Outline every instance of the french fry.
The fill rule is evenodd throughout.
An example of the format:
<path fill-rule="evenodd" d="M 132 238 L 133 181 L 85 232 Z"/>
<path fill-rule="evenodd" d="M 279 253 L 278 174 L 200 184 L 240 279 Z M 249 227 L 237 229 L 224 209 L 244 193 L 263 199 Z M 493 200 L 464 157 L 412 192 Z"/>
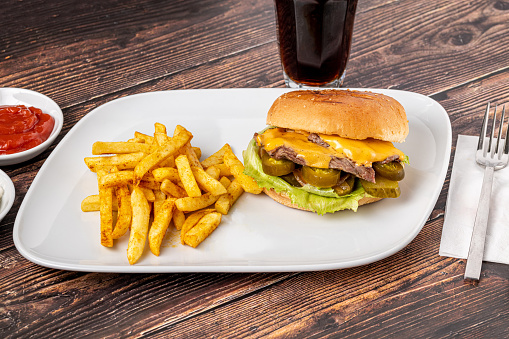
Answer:
<path fill-rule="evenodd" d="M 202 217 L 195 226 L 185 233 L 184 238 L 184 243 L 194 248 L 195 248 L 213 232 L 221 222 L 221 214 L 217 212 L 212 212 Z"/>
<path fill-rule="evenodd" d="M 191 166 L 195 166 L 201 168 L 203 168 L 196 154 L 194 149 L 189 142 L 181 149 L 182 154 L 186 155 L 189 162 Z"/>
<path fill-rule="evenodd" d="M 171 155 L 160 163 L 160 166 L 163 167 L 167 167 L 174 168 L 175 166 L 175 160 L 174 155 Z"/>
<path fill-rule="evenodd" d="M 222 214 L 225 215 L 229 212 L 230 209 L 236 201 L 244 191 L 240 183 L 235 179 L 230 184 L 227 189 L 227 194 L 224 194 L 219 197 L 215 204 L 215 209 Z"/>
<path fill-rule="evenodd" d="M 160 189 L 161 191 L 170 196 L 177 198 L 183 198 L 187 196 L 187 194 L 185 190 L 168 179 L 165 179 L 161 184 Z"/>
<path fill-rule="evenodd" d="M 232 174 L 239 182 L 242 186 L 245 191 L 249 193 L 256 194 L 260 194 L 263 190 L 256 182 L 254 179 L 244 174 L 244 167 L 240 160 L 236 157 L 231 148 L 227 143 L 227 146 L 224 153 L 224 161 L 230 170 Z"/>
<path fill-rule="evenodd" d="M 138 143 L 142 143 L 147 144 L 144 139 L 140 138 L 135 138 L 137 137 L 129 139 L 128 138 L 128 142 Z"/>
<path fill-rule="evenodd" d="M 139 189 L 144 193 L 145 197 L 146 198 L 148 202 L 153 202 L 157 199 L 155 199 L 155 195 L 152 189 L 147 188 L 140 186 L 139 185 Z"/>
<path fill-rule="evenodd" d="M 225 188 L 219 181 L 215 179 L 202 169 L 203 168 L 192 166 L 191 169 L 195 179 L 199 187 L 205 191 L 209 192 L 213 195 L 219 195 L 223 194 L 227 192 Z"/>
<path fill-rule="evenodd" d="M 100 198 L 98 194 L 96 195 L 91 195 L 84 198 L 81 203 L 81 209 L 83 212 L 87 212 L 100 211 Z M 117 211 L 118 207 L 116 199 L 113 199 L 113 203 L 112 208 L 113 211 Z"/>
<path fill-rule="evenodd" d="M 143 143 L 125 142 L 104 142 L 98 141 L 93 144 L 92 149 L 92 155 L 113 154 L 122 154 L 143 152 L 144 153 L 149 153 L 151 150 L 151 145 Z"/>
<path fill-rule="evenodd" d="M 198 159 L 198 162 L 201 157 L 202 153 L 202 152 L 200 148 L 198 147 L 194 147 L 193 145 L 192 149 L 193 149 L 197 159 Z"/>
<path fill-rule="evenodd" d="M 189 212 L 196 211 L 203 208 L 207 207 L 215 203 L 219 196 L 211 195 L 209 192 L 198 197 L 186 197 L 177 199 L 175 203 L 178 209 L 183 212 Z"/>
<path fill-rule="evenodd" d="M 116 199 L 118 206 L 118 212 L 117 219 L 114 229 L 113 227 L 112 238 L 114 239 L 118 239 L 124 235 L 130 227 L 132 218 L 131 195 L 127 186 L 128 185 L 122 185 L 114 189 L 116 194 Z"/>
<path fill-rule="evenodd" d="M 140 140 L 144 140 L 145 143 L 150 144 L 154 144 L 155 142 L 155 141 L 154 137 L 139 132 L 135 132 L 134 134 L 135 138 L 139 139 Z"/>
<path fill-rule="evenodd" d="M 166 179 L 168 179 L 174 182 L 176 182 L 181 179 L 180 178 L 178 174 L 178 170 L 176 168 L 168 167 L 160 167 L 153 170 L 152 171 L 153 176 L 156 181 L 162 182 Z"/>
<path fill-rule="evenodd" d="M 202 161 L 201 163 L 204 168 L 207 168 L 214 165 L 222 164 L 224 161 L 224 153 L 228 146 L 227 145 L 229 144 L 225 144 L 223 147 L 216 152 L 211 155 L 207 158 Z"/>
<path fill-rule="evenodd" d="M 227 190 L 230 195 L 231 199 L 231 205 L 233 205 L 242 194 L 244 191 L 242 185 L 235 180 L 228 186 Z"/>
<path fill-rule="evenodd" d="M 224 176 L 219 179 L 221 180 L 219 180 L 222 185 L 227 189 L 231 183 L 231 180 L 227 177 Z"/>
<path fill-rule="evenodd" d="M 174 225 L 177 230 L 181 230 L 184 223 L 186 219 L 185 214 L 181 211 L 176 208 L 174 208 L 173 215 L 173 221 Z"/>
<path fill-rule="evenodd" d="M 155 132 L 156 133 L 161 133 L 165 135 L 167 135 L 167 133 L 166 126 L 164 124 L 157 122 L 154 124 Z"/>
<path fill-rule="evenodd" d="M 155 198 L 155 200 L 153 204 L 153 208 L 154 218 L 159 212 L 159 210 L 166 199 L 166 194 L 163 192 L 159 190 L 155 190 L 153 191 Z"/>
<path fill-rule="evenodd" d="M 135 153 L 123 154 L 112 156 L 93 157 L 89 157 L 83 158 L 87 166 L 92 172 L 96 172 L 100 168 L 110 168 L 116 166 L 119 170 L 132 169 L 147 155 L 142 152 Z"/>
<path fill-rule="evenodd" d="M 181 242 L 183 245 L 185 244 L 184 239 L 185 234 L 195 226 L 199 221 L 204 216 L 209 213 L 215 212 L 215 210 L 213 209 L 205 209 L 203 210 L 197 211 L 188 215 L 184 222 L 180 231 L 181 231 L 180 236 Z"/>
<path fill-rule="evenodd" d="M 160 208 L 160 210 L 155 216 L 149 232 L 148 237 L 149 246 L 151 251 L 154 255 L 159 256 L 160 252 L 160 248 L 162 241 L 170 222 L 172 218 L 172 211 L 173 213 L 175 198 L 167 198 L 163 203 Z"/>
<path fill-rule="evenodd" d="M 152 177 L 153 178 L 148 178 L 144 177 L 139 183 L 139 186 L 145 188 L 153 190 L 160 190 L 160 187 L 161 183 L 157 181 Z"/>
<path fill-rule="evenodd" d="M 168 140 L 167 132 L 166 129 L 165 125 L 164 125 L 160 123 L 155 123 L 155 127 L 154 138 L 159 147 L 165 144 Z"/>
<path fill-rule="evenodd" d="M 150 213 L 150 206 L 144 194 L 140 188 L 135 186 L 131 195 L 132 215 L 132 221 L 127 253 L 128 260 L 131 265 L 135 264 L 139 259 L 143 253 L 149 227 Z"/>
<path fill-rule="evenodd" d="M 97 185 L 99 186 L 100 208 L 100 222 L 101 240 L 101 244 L 106 247 L 112 247 L 113 245 L 112 230 L 113 232 L 113 211 L 112 207 L 113 203 L 113 189 L 108 187 L 101 187 L 101 185 Z M 98 173 L 99 178 L 107 173 L 104 170 L 100 169 Z"/>
<path fill-rule="evenodd" d="M 105 174 L 97 178 L 99 182 L 100 187 L 105 187 L 105 188 L 109 187 L 120 186 L 130 184 L 132 184 L 134 179 L 134 172 L 130 170 L 125 170 L 123 171 L 119 171 Z"/>
<path fill-rule="evenodd" d="M 227 166 L 226 164 L 222 163 L 223 164 L 212 165 L 215 167 L 219 169 L 220 171 L 220 176 L 232 176 L 232 174 L 230 170 Z"/>
<path fill-rule="evenodd" d="M 221 172 L 219 168 L 215 166 L 211 166 L 207 168 L 206 168 L 205 172 L 215 179 L 218 180 L 219 180 Z"/>
<path fill-rule="evenodd" d="M 161 146 L 155 151 L 141 160 L 134 169 L 135 177 L 135 183 L 139 182 L 148 171 L 151 170 L 171 155 L 172 155 L 176 152 L 192 138 L 192 134 L 186 130 L 184 130 L 172 138 L 165 144 Z"/>
<path fill-rule="evenodd" d="M 179 125 L 177 125 L 174 130 L 174 135 L 173 135 L 174 137 L 179 134 L 186 130 L 183 126 Z"/>
<path fill-rule="evenodd" d="M 201 196 L 201 191 L 198 185 L 194 176 L 187 157 L 186 155 L 179 155 L 175 160 L 179 176 L 189 197 L 197 197 Z"/>
<path fill-rule="evenodd" d="M 123 183 L 113 188 L 114 195 L 113 202 L 116 202 L 118 206 L 117 220 L 112 232 L 112 238 L 117 239 L 124 235 L 127 231 L 131 223 L 132 212 L 131 208 L 130 197 L 130 193 L 127 183 Z M 113 167 L 109 173 L 119 173 L 118 167 Z M 102 175 L 99 179 L 99 185 L 101 185 L 100 179 L 104 179 L 105 175 Z"/>
<path fill-rule="evenodd" d="M 230 195 L 227 193 L 228 194 L 224 194 L 217 199 L 219 200 L 216 201 L 214 206 L 216 210 L 217 211 L 222 214 L 224 215 L 228 214 L 228 212 L 231 206 L 230 199 Z"/>

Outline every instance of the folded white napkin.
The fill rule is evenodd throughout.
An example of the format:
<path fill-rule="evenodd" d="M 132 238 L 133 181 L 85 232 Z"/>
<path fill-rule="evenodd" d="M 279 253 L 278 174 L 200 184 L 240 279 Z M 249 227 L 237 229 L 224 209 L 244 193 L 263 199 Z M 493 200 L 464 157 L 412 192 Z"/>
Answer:
<path fill-rule="evenodd" d="M 484 167 L 476 164 L 475 159 L 478 137 L 459 135 L 452 170 L 450 185 L 447 199 L 445 215 L 439 254 L 445 256 L 460 258 L 467 258 L 472 231 L 478 204 L 484 172 Z M 484 256 L 483 260 L 498 263 L 509 264 L 509 167 L 495 171 L 486 238 Z"/>

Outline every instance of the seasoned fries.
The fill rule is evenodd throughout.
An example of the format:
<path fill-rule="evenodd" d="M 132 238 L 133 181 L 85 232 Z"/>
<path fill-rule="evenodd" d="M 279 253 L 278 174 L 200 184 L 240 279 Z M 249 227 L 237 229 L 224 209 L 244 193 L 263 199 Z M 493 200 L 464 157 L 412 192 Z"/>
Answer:
<path fill-rule="evenodd" d="M 195 226 L 184 235 L 184 243 L 194 248 L 195 248 L 216 229 L 219 224 L 221 220 L 221 214 L 217 212 L 212 212 L 202 217 Z"/>
<path fill-rule="evenodd" d="M 220 164 L 224 163 L 224 154 L 226 150 L 226 149 L 230 147 L 227 143 L 222 148 L 201 162 L 202 166 L 205 168 L 207 168 L 211 166 Z"/>
<path fill-rule="evenodd" d="M 102 142 L 98 141 L 93 144 L 92 149 L 92 155 L 113 154 L 122 154 L 142 152 L 145 153 L 149 153 L 151 149 L 151 145 L 143 143 L 133 142 Z"/>
<path fill-rule="evenodd" d="M 198 210 L 209 206 L 215 202 L 220 196 L 213 195 L 209 193 L 204 194 L 199 197 L 186 197 L 177 199 L 175 203 L 178 209 L 184 212 L 190 212 Z"/>
<path fill-rule="evenodd" d="M 198 185 L 191 169 L 190 164 L 186 155 L 179 155 L 175 160 L 178 172 L 186 192 L 189 197 L 201 197 L 201 191 Z"/>
<path fill-rule="evenodd" d="M 161 182 L 162 182 L 166 179 L 168 179 L 176 183 L 179 179 L 180 180 L 177 169 L 172 167 L 162 167 L 152 170 L 152 176 L 153 174 L 155 180 Z"/>
<path fill-rule="evenodd" d="M 109 247 L 114 246 L 114 240 L 123 237 L 130 228 L 127 252 L 128 263 L 134 264 L 142 257 L 147 239 L 151 253 L 160 256 L 164 238 L 171 223 L 180 234 L 180 244 L 195 248 L 208 237 L 219 225 L 223 215 L 227 215 L 232 206 L 244 191 L 257 194 L 263 191 L 251 178 L 243 174 L 244 167 L 227 144 L 206 159 L 200 162 L 201 149 L 191 144 L 192 134 L 182 126 L 177 125 L 172 136 L 168 136 L 166 126 L 155 122 L 153 135 L 149 135 L 136 131 L 133 138 L 126 141 L 105 142 L 97 140 L 92 147 L 92 154 L 98 156 L 84 158 L 85 163 L 91 171 L 97 173 L 97 183 L 98 193 L 84 198 L 81 204 L 82 212 L 99 211 L 100 223 L 101 245 Z"/>
<path fill-rule="evenodd" d="M 189 215 L 182 226 L 180 234 L 181 243 L 184 245 L 185 243 L 184 238 L 185 234 L 191 230 L 200 220 L 202 218 L 206 215 L 210 213 L 214 212 L 214 209 L 205 209 L 203 210 L 197 211 Z"/>
<path fill-rule="evenodd" d="M 127 257 L 130 264 L 134 264 L 142 255 L 146 240 L 149 226 L 150 214 L 150 206 L 143 192 L 138 187 L 134 187 L 131 196 L 132 213 L 133 213 L 131 228 L 127 252 Z"/>
<path fill-rule="evenodd" d="M 192 138 L 192 134 L 184 129 L 177 134 L 171 139 L 166 143 L 162 145 L 154 152 L 145 157 L 136 165 L 134 170 L 135 176 L 135 182 L 138 182 L 148 171 L 153 169 L 160 163 L 170 156 L 174 154 Z"/>
<path fill-rule="evenodd" d="M 215 207 L 217 211 L 224 215 L 226 215 L 231 207 L 236 201 L 244 191 L 240 183 L 236 179 L 230 183 L 227 187 L 227 193 L 220 196 L 216 202 Z"/>
<path fill-rule="evenodd" d="M 98 180 L 99 182 L 99 186 L 104 188 L 113 187 L 130 184 L 132 184 L 134 179 L 134 172 L 129 170 L 124 171 L 119 171 L 106 174 L 100 176 Z"/>
<path fill-rule="evenodd" d="M 169 198 L 163 202 L 159 209 L 158 213 L 155 213 L 155 217 L 150 229 L 148 237 L 149 245 L 151 251 L 154 255 L 159 256 L 160 252 L 160 246 L 166 231 L 170 223 L 174 207 L 175 198 Z"/>
<path fill-rule="evenodd" d="M 106 157 L 88 157 L 84 159 L 86 164 L 92 172 L 97 172 L 97 169 L 100 168 L 107 169 L 116 166 L 120 170 L 130 169 L 134 169 L 141 159 L 145 158 L 145 153 L 139 152 L 138 153 L 122 154 Z"/>
<path fill-rule="evenodd" d="M 117 239 L 123 236 L 127 231 L 131 225 L 132 215 L 131 199 L 129 190 L 127 185 L 116 187 L 115 191 L 117 199 L 118 210 L 117 221 L 113 230 L 112 237 L 113 239 Z"/>
<path fill-rule="evenodd" d="M 92 195 L 85 197 L 81 203 L 81 208 L 83 212 L 87 212 L 100 211 L 100 198 L 98 194 L 96 195 Z M 113 205 L 112 207 L 113 211 L 117 211 L 118 209 L 117 201 L 113 198 Z"/>
<path fill-rule="evenodd" d="M 236 157 L 231 148 L 228 144 L 224 145 L 227 146 L 224 153 L 224 161 L 226 165 L 230 170 L 233 175 L 239 182 L 242 186 L 245 191 L 251 193 L 255 194 L 259 194 L 262 192 L 262 188 L 258 186 L 254 179 L 244 174 L 244 167 L 240 160 Z"/>
<path fill-rule="evenodd" d="M 101 236 L 101 244 L 106 247 L 113 247 L 113 242 L 112 234 L 113 228 L 113 189 L 109 187 L 102 187 L 99 183 L 100 212 Z M 98 174 L 99 178 L 105 175 L 105 170 L 99 170 Z"/>
<path fill-rule="evenodd" d="M 206 172 L 202 168 L 193 166 L 191 169 L 194 176 L 197 182 L 201 189 L 214 195 L 220 195 L 226 193 L 225 187 L 217 180 Z"/>
<path fill-rule="evenodd" d="M 182 198 L 187 196 L 186 191 L 182 188 L 168 179 L 165 179 L 162 183 L 160 187 L 161 191 L 170 196 L 177 198 Z"/>
<path fill-rule="evenodd" d="M 113 229 L 112 238 L 117 239 L 124 235 L 127 231 L 131 223 L 132 215 L 131 203 L 130 192 L 127 184 L 118 184 L 114 189 L 118 209 L 117 221 Z M 118 173 L 118 168 L 114 167 L 112 170 L 113 173 Z"/>

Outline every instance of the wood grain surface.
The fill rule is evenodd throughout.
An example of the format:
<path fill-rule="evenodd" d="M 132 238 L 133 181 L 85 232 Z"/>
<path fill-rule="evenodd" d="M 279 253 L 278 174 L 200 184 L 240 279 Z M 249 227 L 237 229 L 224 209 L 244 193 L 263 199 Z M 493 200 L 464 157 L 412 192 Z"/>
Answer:
<path fill-rule="evenodd" d="M 419 235 L 404 249 L 386 259 L 364 266 L 334 271 L 254 274 L 119 274 L 68 272 L 41 267 L 23 258 L 13 244 L 13 225 L 22 200 L 39 169 L 55 146 L 79 120 L 96 107 L 117 98 L 150 91 L 201 88 L 284 87 L 277 46 L 272 0 L 179 0 L 175 1 L 137 0 L 4 0 L 0 9 L 0 87 L 17 87 L 35 90 L 48 95 L 60 105 L 64 113 L 64 128 L 51 148 L 31 161 L 1 168 L 14 180 L 16 191 L 14 206 L 0 224 L 0 338 L 150 337 L 209 338 L 269 337 L 287 338 L 339 337 L 344 338 L 509 338 L 509 266 L 484 262 L 481 282 L 475 285 L 463 282 L 465 260 L 438 256 L 451 168 L 435 207 Z M 477 135 L 486 101 L 509 103 L 509 2 L 500 0 L 446 0 L 426 1 L 360 0 L 358 6 L 351 54 L 344 87 L 392 88 L 425 94 L 439 102 L 448 111 L 453 129 L 452 159 L 458 134 Z"/>

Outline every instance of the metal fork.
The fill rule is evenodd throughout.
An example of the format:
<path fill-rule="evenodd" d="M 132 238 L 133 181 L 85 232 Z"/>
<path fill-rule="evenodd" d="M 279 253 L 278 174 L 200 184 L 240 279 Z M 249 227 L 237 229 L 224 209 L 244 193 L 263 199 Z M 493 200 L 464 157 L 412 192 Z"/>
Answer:
<path fill-rule="evenodd" d="M 490 103 L 488 103 L 484 117 L 477 150 L 476 153 L 476 162 L 480 165 L 485 167 L 485 169 L 481 191 L 477 212 L 474 224 L 470 246 L 465 270 L 464 279 L 468 279 L 479 280 L 483 257 L 490 202 L 494 172 L 507 166 L 509 158 L 509 144 L 508 140 L 509 136 L 509 128 L 507 128 L 505 139 L 501 140 L 502 131 L 504 123 L 505 111 L 505 105 L 503 108 L 498 131 L 498 136 L 494 144 L 495 127 L 497 120 L 497 108 L 495 104 L 495 107 L 489 140 L 487 143 L 486 133 L 489 117 L 490 107 Z"/>

